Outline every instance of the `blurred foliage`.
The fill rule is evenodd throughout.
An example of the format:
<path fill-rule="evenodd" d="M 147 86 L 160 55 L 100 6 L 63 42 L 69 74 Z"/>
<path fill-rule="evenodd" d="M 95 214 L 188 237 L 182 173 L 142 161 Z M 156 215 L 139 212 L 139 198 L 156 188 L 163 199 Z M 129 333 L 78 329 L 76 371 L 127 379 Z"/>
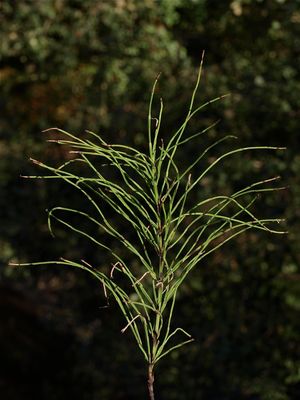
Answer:
<path fill-rule="evenodd" d="M 230 91 L 232 97 L 210 106 L 189 129 L 194 132 L 221 118 L 221 122 L 208 134 L 208 141 L 227 133 L 235 134 L 243 144 L 285 145 L 287 149 L 284 156 L 237 157 L 235 163 L 224 163 L 218 173 L 203 182 L 198 194 L 229 193 L 233 187 L 264 177 L 282 175 L 287 190 L 263 198 L 256 209 L 265 215 L 285 215 L 290 235 L 280 239 L 265 235 L 247 234 L 217 254 L 194 272 L 180 295 L 177 307 L 178 322 L 195 336 L 196 342 L 162 363 L 156 381 L 164 399 L 259 400 L 292 400 L 300 397 L 299 333 L 300 283 L 300 157 L 299 121 L 300 109 L 300 0 L 294 0 L 121 0 L 65 0 L 21 1 L 3 0 L 1 6 L 1 39 L 0 195 L 0 333 L 1 345 L 0 390 L 6 400 L 27 399 L 137 399 L 146 398 L 144 364 L 128 335 L 119 336 L 123 323 L 115 306 L 102 310 L 104 300 L 97 284 L 81 274 L 59 269 L 20 270 L 7 267 L 8 261 L 43 260 L 64 255 L 87 258 L 100 264 L 106 261 L 102 254 L 94 254 L 91 244 L 58 229 L 59 242 L 50 238 L 44 209 L 56 204 L 80 202 L 79 198 L 62 186 L 47 185 L 42 181 L 24 181 L 18 174 L 30 174 L 35 168 L 27 161 L 30 156 L 56 163 L 68 156 L 44 142 L 50 136 L 40 131 L 55 126 L 80 134 L 86 129 L 104 132 L 108 140 L 145 146 L 147 103 L 154 78 L 160 72 L 159 96 L 164 97 L 166 108 L 162 129 L 165 136 L 170 136 L 183 117 L 202 49 L 206 50 L 205 74 L 197 101 L 202 102 Z M 197 155 L 197 149 L 186 146 L 181 162 Z"/>

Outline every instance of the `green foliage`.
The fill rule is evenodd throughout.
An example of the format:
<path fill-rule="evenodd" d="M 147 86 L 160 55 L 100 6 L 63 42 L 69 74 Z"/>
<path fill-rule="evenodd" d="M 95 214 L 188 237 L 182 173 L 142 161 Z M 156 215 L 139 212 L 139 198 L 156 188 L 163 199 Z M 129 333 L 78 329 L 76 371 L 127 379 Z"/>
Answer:
<path fill-rule="evenodd" d="M 188 135 L 201 130 L 221 117 L 223 121 L 208 132 L 208 140 L 217 140 L 223 132 L 237 135 L 246 146 L 268 144 L 288 146 L 284 156 L 269 154 L 258 161 L 244 154 L 211 171 L 195 195 L 194 203 L 217 193 L 233 193 L 261 176 L 282 175 L 289 189 L 255 202 L 252 207 L 256 215 L 286 215 L 289 235 L 266 242 L 268 237 L 249 233 L 240 237 L 236 246 L 229 244 L 193 272 L 188 284 L 184 284 L 178 296 L 175 326 L 184 326 L 198 341 L 190 344 L 188 353 L 170 353 L 176 364 L 163 359 L 159 385 L 163 398 L 179 400 L 182 386 L 186 389 L 182 398 L 239 399 L 260 398 L 274 392 L 292 399 L 299 397 L 299 379 L 297 363 L 299 359 L 299 267 L 300 263 L 299 220 L 300 178 L 298 121 L 299 99 L 299 0 L 232 1 L 83 1 L 17 1 L 4 0 L 1 5 L 1 84 L 2 94 L 0 124 L 0 246 L 1 284 L 21 290 L 27 298 L 46 308 L 38 318 L 43 325 L 44 344 L 37 348 L 37 338 L 34 356 L 42 367 L 37 370 L 29 362 L 34 344 L 29 347 L 30 339 L 20 345 L 15 335 L 10 333 L 9 327 L 15 326 L 15 332 L 24 332 L 22 308 L 11 312 L 9 321 L 3 321 L 1 354 L 10 364 L 5 363 L 3 396 L 10 399 L 12 387 L 16 392 L 15 399 L 36 397 L 56 400 L 71 395 L 73 399 L 105 399 L 144 398 L 142 368 L 126 335 L 121 342 L 112 335 L 123 325 L 115 312 L 97 311 L 99 286 L 72 271 L 15 269 L 6 266 L 9 261 L 21 262 L 35 258 L 43 260 L 64 254 L 71 260 L 83 256 L 103 269 L 109 260 L 103 253 L 99 254 L 93 245 L 67 234 L 57 224 L 56 233 L 62 240 L 50 241 L 43 213 L 45 208 L 56 204 L 58 192 L 65 207 L 69 201 L 76 208 L 83 207 L 82 200 L 64 185 L 45 184 L 42 180 L 27 182 L 18 178 L 20 172 L 30 175 L 35 171 L 25 160 L 30 154 L 55 166 L 68 160 L 69 155 L 58 147 L 46 148 L 40 130 L 57 125 L 77 134 L 87 127 L 96 132 L 110 132 L 108 142 L 131 143 L 145 151 L 145 123 L 149 89 L 158 71 L 164 72 L 159 87 L 165 98 L 164 122 L 161 126 L 161 135 L 168 136 L 181 123 L 201 50 L 206 49 L 206 67 L 200 92 L 201 102 L 220 93 L 233 93 L 216 107 L 212 104 L 189 124 Z M 60 382 L 61 368 L 52 369 L 42 361 L 51 358 L 53 329 L 72 336 L 67 343 L 60 337 L 65 356 L 72 360 L 62 368 L 68 372 Z M 195 146 L 187 143 L 179 154 L 180 167 L 187 167 L 187 161 L 195 157 Z M 231 142 L 223 141 L 219 148 L 221 153 L 229 151 Z M 128 386 L 126 372 L 137 380 Z M 0 300 L 5 307 L 6 297 L 1 289 Z M 134 267 L 138 267 L 129 256 L 127 262 Z"/>
<path fill-rule="evenodd" d="M 229 195 L 225 194 L 205 198 L 193 205 L 188 204 L 191 197 L 210 171 L 227 157 L 252 150 L 274 150 L 282 148 L 262 146 L 236 148 L 215 158 L 207 167 L 199 169 L 199 164 L 210 151 L 225 140 L 235 138 L 228 135 L 212 143 L 182 171 L 178 168 L 177 155 L 179 148 L 203 135 L 211 126 L 186 138 L 184 134 L 191 119 L 208 105 L 220 99 L 216 98 L 200 106 L 193 107 L 202 72 L 202 60 L 197 81 L 184 122 L 167 142 L 159 135 L 163 112 L 163 102 L 161 98 L 158 118 L 152 116 L 152 110 L 156 81 L 151 95 L 148 118 L 148 152 L 144 153 L 130 146 L 109 144 L 97 134 L 87 131 L 91 138 L 83 139 L 59 129 L 52 129 L 62 134 L 67 138 L 48 140 L 70 148 L 69 152 L 76 156 L 58 167 L 52 167 L 36 160 L 31 160 L 54 175 L 32 176 L 30 178 L 61 179 L 77 189 L 87 199 L 94 210 L 94 214 L 81 210 L 68 207 L 57 206 L 48 211 L 48 227 L 53 236 L 52 220 L 56 221 L 75 232 L 89 239 L 98 246 L 98 251 L 107 250 L 113 259 L 112 268 L 108 273 L 94 267 L 86 260 L 74 261 L 63 258 L 58 261 L 39 262 L 21 265 L 43 265 L 54 264 L 78 268 L 88 272 L 102 283 L 105 296 L 109 305 L 108 292 L 114 297 L 127 321 L 122 333 L 130 328 L 149 367 L 148 385 L 150 399 L 154 399 L 153 390 L 153 369 L 159 360 L 174 350 L 194 340 L 182 327 L 172 328 L 172 320 L 177 293 L 188 274 L 206 258 L 234 238 L 251 229 L 255 229 L 280 234 L 285 233 L 267 226 L 281 221 L 273 218 L 257 218 L 250 210 L 258 194 L 281 189 L 263 186 L 279 178 L 264 179 L 250 184 Z M 97 237 L 102 233 L 109 236 L 128 251 L 140 267 L 135 271 L 113 247 Z M 97 234 L 89 234 L 81 226 L 69 221 L 62 213 L 83 217 L 95 226 Z M 104 202 L 127 223 L 124 232 L 110 220 L 103 206 Z M 123 276 L 123 283 L 128 280 L 130 290 L 116 282 L 115 277 L 117 273 Z M 178 334 L 187 336 L 187 340 L 172 344 Z M 127 237 L 131 227 L 137 239 L 133 242 Z M 117 178 L 110 179 L 107 170 Z M 79 173 L 73 172 L 77 165 Z M 155 124 L 153 133 L 153 120 Z"/>

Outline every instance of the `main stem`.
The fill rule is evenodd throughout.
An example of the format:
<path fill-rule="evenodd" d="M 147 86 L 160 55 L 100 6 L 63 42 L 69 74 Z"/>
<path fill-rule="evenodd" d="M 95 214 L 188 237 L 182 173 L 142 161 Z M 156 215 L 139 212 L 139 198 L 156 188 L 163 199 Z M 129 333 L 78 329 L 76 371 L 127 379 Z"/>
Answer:
<path fill-rule="evenodd" d="M 154 381 L 154 374 L 153 370 L 154 366 L 151 362 L 148 366 L 148 387 L 149 399 L 151 400 L 155 400 L 154 393 L 154 385 L 153 387 Z"/>

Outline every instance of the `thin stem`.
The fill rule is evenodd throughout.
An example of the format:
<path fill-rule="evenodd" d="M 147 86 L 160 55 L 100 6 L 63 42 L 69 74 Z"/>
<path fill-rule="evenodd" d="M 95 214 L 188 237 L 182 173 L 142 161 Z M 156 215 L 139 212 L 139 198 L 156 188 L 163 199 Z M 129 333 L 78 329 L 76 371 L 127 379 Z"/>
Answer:
<path fill-rule="evenodd" d="M 151 362 L 148 366 L 148 387 L 149 399 L 151 400 L 155 400 L 154 391 L 154 366 Z"/>

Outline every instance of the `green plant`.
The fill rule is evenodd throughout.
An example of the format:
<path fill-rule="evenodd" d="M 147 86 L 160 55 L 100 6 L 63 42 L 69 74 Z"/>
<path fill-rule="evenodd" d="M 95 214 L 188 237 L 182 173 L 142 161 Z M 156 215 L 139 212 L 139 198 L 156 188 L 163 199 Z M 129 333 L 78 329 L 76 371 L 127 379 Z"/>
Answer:
<path fill-rule="evenodd" d="M 194 109 L 195 96 L 200 82 L 203 61 L 202 57 L 196 84 L 191 99 L 188 111 L 183 123 L 166 144 L 159 137 L 163 108 L 163 103 L 161 98 L 158 118 L 152 118 L 152 108 L 157 79 L 154 84 L 150 100 L 148 119 L 148 152 L 144 153 L 130 146 L 109 144 L 97 134 L 90 132 L 88 138 L 80 138 L 58 128 L 50 129 L 63 134 L 64 138 L 48 140 L 72 149 L 73 158 L 58 167 L 53 167 L 32 159 L 34 163 L 49 171 L 51 175 L 33 176 L 29 178 L 61 179 L 78 190 L 88 200 L 94 213 L 66 207 L 56 207 L 48 212 L 49 231 L 53 234 L 52 225 L 53 219 L 89 239 L 102 249 L 110 253 L 114 263 L 110 271 L 99 270 L 85 260 L 75 261 L 63 258 L 57 261 L 27 263 L 21 265 L 36 265 L 55 264 L 74 267 L 87 271 L 102 283 L 106 299 L 110 294 L 117 302 L 126 320 L 126 325 L 121 331 L 131 330 L 148 366 L 148 390 L 150 399 L 154 400 L 154 368 L 157 362 L 172 351 L 192 341 L 192 337 L 181 327 L 172 328 L 172 318 L 178 290 L 190 271 L 206 257 L 232 239 L 250 229 L 257 229 L 279 234 L 284 232 L 276 230 L 271 226 L 281 220 L 257 218 L 250 210 L 259 193 L 281 189 L 263 185 L 278 179 L 277 177 L 252 183 L 230 195 L 218 195 L 204 199 L 191 205 L 189 201 L 199 184 L 208 173 L 224 159 L 235 154 L 252 150 L 273 150 L 282 148 L 268 146 L 236 148 L 219 156 L 193 178 L 194 169 L 210 150 L 225 140 L 233 139 L 233 136 L 225 136 L 206 148 L 187 168 L 181 171 L 177 165 L 176 156 L 178 149 L 208 131 L 212 126 L 187 137 L 183 136 L 191 118 L 209 104 L 222 98 L 218 97 Z M 139 270 L 132 268 L 122 256 L 98 237 L 103 233 L 118 241 L 139 262 Z M 137 239 L 128 238 L 103 211 L 103 202 L 120 218 L 124 220 L 135 235 Z M 86 219 L 98 229 L 92 235 L 59 214 L 69 213 Z M 182 335 L 185 339 L 174 343 L 175 335 Z M 114 176 L 107 177 L 107 168 L 115 172 Z M 119 281 L 114 276 L 118 273 L 125 279 Z M 79 173 L 73 168 L 80 164 Z"/>

